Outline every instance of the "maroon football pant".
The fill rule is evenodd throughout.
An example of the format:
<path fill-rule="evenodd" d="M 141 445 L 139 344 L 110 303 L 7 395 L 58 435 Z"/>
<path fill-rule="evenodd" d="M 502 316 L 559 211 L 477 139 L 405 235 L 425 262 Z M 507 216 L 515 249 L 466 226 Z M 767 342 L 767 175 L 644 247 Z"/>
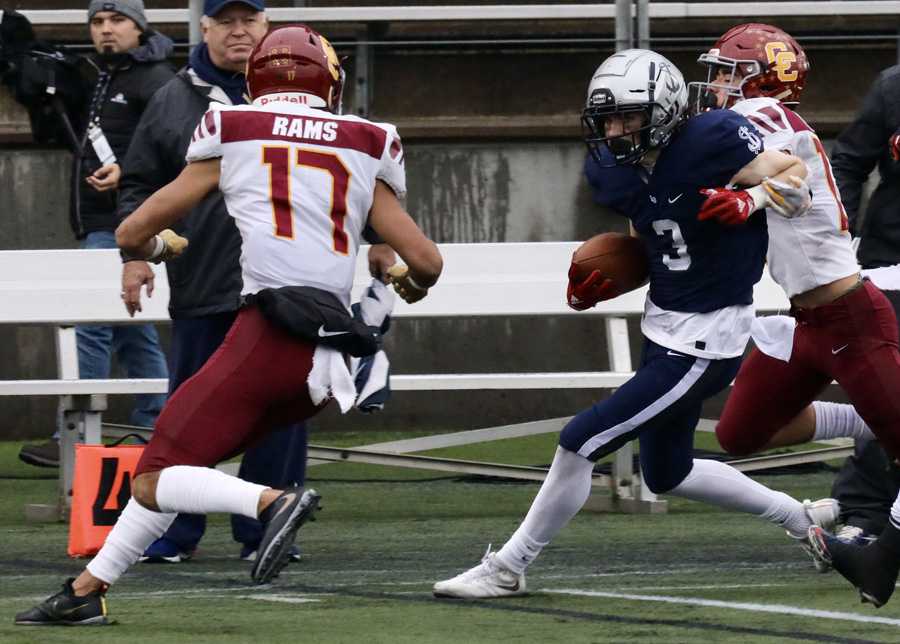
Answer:
<path fill-rule="evenodd" d="M 900 353 L 898 349 L 898 328 L 894 311 L 886 296 L 868 280 L 862 286 L 832 303 L 812 310 L 798 310 L 791 359 L 788 363 L 765 355 L 755 348 L 741 366 L 716 430 L 718 441 L 730 454 L 743 455 L 754 453 L 766 445 L 774 434 L 817 398 L 833 379 L 840 384 L 859 413 L 891 455 L 900 459 Z"/>
<path fill-rule="evenodd" d="M 244 451 L 265 435 L 272 428 L 310 418 L 322 408 L 313 404 L 308 394 L 307 377 L 311 369 L 315 346 L 292 337 L 268 322 L 254 306 L 240 312 L 222 344 L 199 371 L 179 387 L 168 400 L 157 420 L 151 440 L 145 449 L 136 469 L 136 474 L 155 471 L 175 465 L 213 466 Z"/>

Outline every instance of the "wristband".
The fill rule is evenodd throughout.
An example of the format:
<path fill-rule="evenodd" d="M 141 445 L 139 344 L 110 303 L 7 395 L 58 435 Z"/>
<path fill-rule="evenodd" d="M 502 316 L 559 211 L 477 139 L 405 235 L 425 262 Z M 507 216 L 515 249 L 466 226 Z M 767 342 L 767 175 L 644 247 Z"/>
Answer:
<path fill-rule="evenodd" d="M 428 290 L 420 286 L 411 276 L 408 271 L 405 277 L 405 281 L 413 288 L 419 291 L 423 291 L 424 292 Z"/>
<path fill-rule="evenodd" d="M 153 250 L 150 254 L 147 259 L 152 261 L 160 257 L 165 251 L 167 246 L 165 241 L 157 234 L 153 238 L 155 245 Z"/>
<path fill-rule="evenodd" d="M 125 252 L 124 250 L 120 249 L 119 252 L 120 257 L 123 264 L 134 261 L 146 261 L 146 259 L 140 257 L 132 256 Z"/>

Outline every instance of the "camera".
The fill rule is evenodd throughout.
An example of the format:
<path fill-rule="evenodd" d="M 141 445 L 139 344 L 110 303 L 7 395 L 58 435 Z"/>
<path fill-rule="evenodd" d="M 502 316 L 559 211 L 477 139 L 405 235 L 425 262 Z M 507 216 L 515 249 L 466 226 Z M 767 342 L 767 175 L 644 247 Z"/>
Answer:
<path fill-rule="evenodd" d="M 81 119 L 87 96 L 87 89 L 80 70 L 81 58 L 60 47 L 37 40 L 31 25 L 26 17 L 14 11 L 2 11 L 0 23 L 0 82 L 9 87 L 16 101 L 24 106 L 28 113 L 34 140 L 39 143 L 63 143 L 77 150 L 80 144 L 74 131 Z"/>

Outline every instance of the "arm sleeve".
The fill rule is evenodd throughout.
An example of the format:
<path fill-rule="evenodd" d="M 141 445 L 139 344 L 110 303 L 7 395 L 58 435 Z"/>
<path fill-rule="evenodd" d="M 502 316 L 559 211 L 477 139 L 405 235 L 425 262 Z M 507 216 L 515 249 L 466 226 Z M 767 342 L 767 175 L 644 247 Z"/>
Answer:
<path fill-rule="evenodd" d="M 851 231 L 857 233 L 856 226 L 863 186 L 871 172 L 887 149 L 887 142 L 892 133 L 886 129 L 883 89 L 884 77 L 879 76 L 864 100 L 862 108 L 856 117 L 839 136 L 833 148 L 831 161 L 841 198 L 848 216 Z"/>
<path fill-rule="evenodd" d="M 383 181 L 394 191 L 399 199 L 406 195 L 406 182 L 404 160 L 404 152 L 401 139 L 394 125 L 382 124 L 387 134 L 385 144 L 376 178 Z"/>
<path fill-rule="evenodd" d="M 222 157 L 222 145 L 221 141 L 222 119 L 221 111 L 217 108 L 217 104 L 211 104 L 209 109 L 204 115 L 196 127 L 186 154 L 187 163 Z"/>

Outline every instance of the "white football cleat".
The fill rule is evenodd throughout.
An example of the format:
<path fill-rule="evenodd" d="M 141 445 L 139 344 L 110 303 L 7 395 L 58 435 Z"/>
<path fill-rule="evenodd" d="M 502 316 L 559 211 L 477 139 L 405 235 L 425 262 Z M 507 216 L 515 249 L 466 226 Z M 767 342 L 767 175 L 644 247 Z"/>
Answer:
<path fill-rule="evenodd" d="M 496 557 L 496 553 L 491 552 L 489 544 L 487 551 L 478 565 L 450 579 L 436 582 L 433 587 L 433 593 L 434 597 L 468 599 L 480 599 L 527 595 L 525 577 L 523 573 L 518 574 L 503 567 Z"/>
<path fill-rule="evenodd" d="M 834 532 L 840 513 L 840 506 L 838 500 L 831 498 L 827 498 L 814 501 L 804 499 L 803 503 L 805 511 L 812 524 L 820 527 L 829 532 Z M 791 538 L 798 542 L 801 547 L 810 557 L 816 570 L 820 573 L 828 573 L 832 567 L 830 562 L 820 556 L 807 539 L 798 538 L 788 533 Z"/>
<path fill-rule="evenodd" d="M 803 502 L 806 513 L 812 523 L 830 532 L 834 532 L 840 513 L 840 504 L 836 499 L 830 498 L 824 498 L 813 502 L 806 498 Z"/>

